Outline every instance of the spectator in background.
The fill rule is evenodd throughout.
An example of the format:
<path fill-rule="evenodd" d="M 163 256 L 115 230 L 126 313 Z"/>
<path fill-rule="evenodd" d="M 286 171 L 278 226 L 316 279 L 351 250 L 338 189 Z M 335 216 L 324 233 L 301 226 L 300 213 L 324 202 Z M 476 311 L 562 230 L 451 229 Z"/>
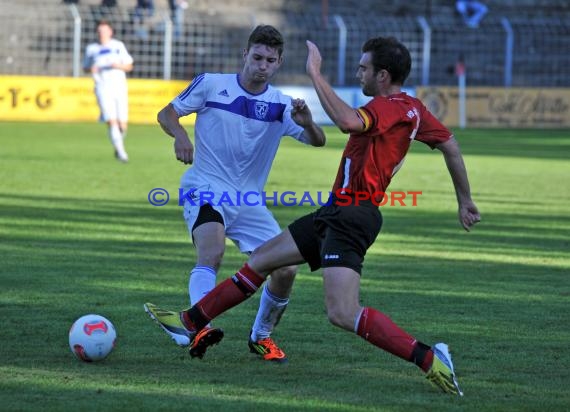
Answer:
<path fill-rule="evenodd" d="M 184 10 L 188 8 L 188 2 L 185 0 L 168 0 L 170 10 L 173 14 L 177 9 L 181 9 Z M 173 16 L 174 18 L 174 13 Z"/>
<path fill-rule="evenodd" d="M 479 27 L 479 23 L 488 12 L 488 7 L 481 2 L 472 0 L 457 0 L 456 3 L 456 9 L 462 17 L 466 25 L 471 28 L 475 28 Z"/>
<path fill-rule="evenodd" d="M 146 26 L 145 28 L 145 20 L 154 16 L 155 7 L 154 0 L 137 0 L 137 2 L 134 11 L 134 17 L 135 31 L 138 37 L 145 40 L 148 38 L 148 31 Z"/>
<path fill-rule="evenodd" d="M 465 59 L 463 53 L 460 53 L 458 57 L 457 61 L 455 65 L 455 75 L 458 77 L 465 76 L 466 72 L 466 70 Z"/>
<path fill-rule="evenodd" d="M 137 0 L 135 8 L 135 15 L 138 20 L 143 24 L 145 17 L 153 17 L 155 8 L 154 4 L 154 0 Z"/>
<path fill-rule="evenodd" d="M 168 0 L 169 6 L 171 13 L 171 18 L 174 24 L 174 33 L 175 37 L 179 37 L 183 34 L 184 12 L 188 7 L 188 2 L 185 0 Z"/>
<path fill-rule="evenodd" d="M 128 95 L 126 73 L 133 70 L 133 59 L 122 42 L 113 38 L 113 30 L 109 22 L 102 20 L 97 25 L 98 42 L 89 44 L 86 49 L 83 65 L 84 71 L 92 74 L 95 84 L 95 92 L 101 114 L 100 119 L 108 124 L 108 133 L 115 150 L 115 157 L 122 162 L 128 162 L 128 156 L 124 147 L 124 139 L 127 131 L 128 109 Z"/>

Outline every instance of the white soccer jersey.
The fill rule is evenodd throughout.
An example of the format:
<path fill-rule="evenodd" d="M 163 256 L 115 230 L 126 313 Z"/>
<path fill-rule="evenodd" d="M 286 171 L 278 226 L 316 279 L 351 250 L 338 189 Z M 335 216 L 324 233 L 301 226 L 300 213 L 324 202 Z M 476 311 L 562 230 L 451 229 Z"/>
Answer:
<path fill-rule="evenodd" d="M 119 69 L 114 69 L 110 67 L 112 63 L 129 64 L 133 63 L 133 58 L 128 52 L 123 42 L 112 38 L 109 43 L 105 45 L 94 43 L 88 45 L 86 49 L 86 53 L 84 57 L 83 67 L 88 70 L 95 64 L 100 70 L 93 75 L 95 82 L 96 91 L 103 89 L 108 90 L 126 90 L 126 75 L 124 71 Z"/>
<path fill-rule="evenodd" d="M 270 86 L 262 93 L 255 95 L 250 94 L 240 86 L 237 74 L 214 74 L 206 73 L 196 77 L 190 85 L 171 102 L 179 116 L 197 113 L 194 141 L 194 164 L 186 171 L 181 180 L 182 187 L 187 189 L 207 186 L 213 191 L 251 191 L 262 192 L 281 139 L 285 136 L 290 136 L 300 141 L 304 129 L 291 119 L 291 97 Z"/>

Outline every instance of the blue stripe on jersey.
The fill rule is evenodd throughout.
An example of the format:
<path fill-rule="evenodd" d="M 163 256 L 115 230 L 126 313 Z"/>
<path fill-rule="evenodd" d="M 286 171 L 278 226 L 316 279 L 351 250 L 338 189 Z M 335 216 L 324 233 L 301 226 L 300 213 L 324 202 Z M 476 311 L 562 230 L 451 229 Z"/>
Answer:
<path fill-rule="evenodd" d="M 286 106 L 284 103 L 267 102 L 248 98 L 244 96 L 240 96 L 233 101 L 232 103 L 226 104 L 210 101 L 206 102 L 206 107 L 218 108 L 247 118 L 268 122 L 272 122 L 276 121 L 283 122 L 283 116 Z"/>
<path fill-rule="evenodd" d="M 206 74 L 201 74 L 194 78 L 190 85 L 184 90 L 180 93 L 178 97 L 182 100 L 186 98 L 191 91 L 202 81 L 205 75 Z"/>
<path fill-rule="evenodd" d="M 103 55 L 107 54 L 112 53 L 112 50 L 107 48 L 105 49 L 100 49 L 98 53 L 98 55 Z"/>

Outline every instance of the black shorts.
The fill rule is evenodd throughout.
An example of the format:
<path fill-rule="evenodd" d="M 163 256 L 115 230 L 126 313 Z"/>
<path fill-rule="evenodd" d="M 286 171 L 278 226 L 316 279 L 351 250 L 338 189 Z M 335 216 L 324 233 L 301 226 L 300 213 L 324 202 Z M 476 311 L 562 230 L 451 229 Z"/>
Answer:
<path fill-rule="evenodd" d="M 208 203 L 200 206 L 199 214 L 191 230 L 192 233 L 197 227 L 205 223 L 214 222 L 220 223 L 220 224 L 224 225 L 224 221 L 222 215 L 217 211 Z M 192 238 L 194 241 L 193 233 Z"/>
<path fill-rule="evenodd" d="M 310 214 L 303 216 L 289 225 L 289 230 L 303 257 L 313 272 L 319 268 L 334 267 L 345 267 L 353 269 L 360 274 L 362 269 L 362 265 L 367 249 L 372 245 L 380 231 L 382 224 L 382 216 L 380 210 L 370 202 L 366 203 L 361 202 L 359 206 L 352 205 L 340 206 L 333 204 L 325 206 Z"/>

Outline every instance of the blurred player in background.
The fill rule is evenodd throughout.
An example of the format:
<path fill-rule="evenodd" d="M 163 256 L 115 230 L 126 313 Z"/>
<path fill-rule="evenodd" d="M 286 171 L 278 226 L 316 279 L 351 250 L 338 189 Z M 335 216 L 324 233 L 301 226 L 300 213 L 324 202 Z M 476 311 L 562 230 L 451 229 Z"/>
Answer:
<path fill-rule="evenodd" d="M 322 147 L 325 143 L 325 136 L 321 128 L 314 123 L 311 112 L 303 100 L 290 98 L 268 83 L 282 64 L 284 44 L 282 36 L 273 26 L 261 25 L 253 29 L 243 54 L 244 65 L 240 73 L 226 74 L 205 73 L 197 76 L 192 83 L 158 114 L 158 120 L 164 131 L 174 138 L 174 149 L 177 159 L 185 164 L 193 164 L 182 177 L 181 185 L 185 193 L 193 190 L 195 202 L 186 200 L 184 206 L 184 216 L 196 249 L 197 261 L 190 274 L 189 287 L 190 304 L 195 306 L 216 284 L 216 276 L 225 251 L 225 237 L 231 239 L 243 253 L 250 253 L 263 243 L 280 233 L 281 229 L 272 214 L 265 205 L 238 204 L 239 193 L 262 193 L 282 137 L 289 136 L 305 144 Z M 249 337 L 249 349 L 267 361 L 284 362 L 288 359 L 285 354 L 269 336 L 287 306 L 296 270 L 295 265 L 274 269 L 271 279 L 262 292 L 259 310 Z M 189 346 L 192 357 L 202 357 L 208 346 L 218 343 L 224 333 L 218 328 L 207 327 L 198 334 L 190 336 L 180 323 L 178 313 L 156 310 L 152 304 L 146 304 L 145 309 L 180 346 Z M 195 146 L 178 119 L 192 113 L 197 113 L 195 128 Z M 215 198 L 201 205 L 200 193 L 215 193 Z M 165 317 L 172 318 L 172 323 L 159 322 Z M 226 201 L 219 201 L 226 195 Z"/>
<path fill-rule="evenodd" d="M 95 84 L 95 93 L 101 114 L 99 119 L 107 123 L 109 137 L 114 147 L 116 158 L 123 162 L 128 162 L 128 155 L 124 146 L 124 140 L 127 131 L 128 111 L 128 95 L 126 73 L 133 70 L 133 59 L 122 42 L 113 38 L 113 29 L 108 21 L 100 20 L 97 25 L 98 42 L 89 44 L 86 49 L 83 65 L 84 70 L 92 74 Z"/>
<path fill-rule="evenodd" d="M 481 219 L 471 196 L 467 174 L 458 144 L 450 131 L 441 124 L 418 99 L 409 96 L 400 90 L 411 70 L 411 58 L 408 49 L 394 38 L 379 38 L 369 39 L 363 46 L 357 73 L 364 95 L 374 97 L 365 106 L 355 109 L 340 99 L 321 73 L 322 57 L 316 45 L 308 41 L 307 72 L 312 81 L 323 108 L 342 132 L 350 133 L 332 189 L 334 196 L 332 203 L 294 221 L 286 230 L 257 249 L 242 268 L 231 278 L 221 283 L 193 307 L 178 314 L 178 326 L 184 328 L 191 335 L 196 335 L 215 317 L 251 296 L 263 283 L 268 273 L 279 267 L 307 262 L 313 271 L 322 268 L 328 319 L 333 325 L 356 334 L 372 344 L 419 367 L 430 381 L 446 393 L 461 395 L 448 346 L 442 342 L 429 347 L 398 327 L 387 315 L 371 307 L 362 307 L 359 297 L 361 270 L 367 250 L 374 242 L 382 227 L 382 215 L 378 207 L 394 174 L 399 170 L 413 141 L 417 140 L 442 152 L 452 179 L 458 203 L 458 218 L 464 229 L 468 230 Z M 166 324 L 177 316 L 166 316 L 159 319 Z"/>

